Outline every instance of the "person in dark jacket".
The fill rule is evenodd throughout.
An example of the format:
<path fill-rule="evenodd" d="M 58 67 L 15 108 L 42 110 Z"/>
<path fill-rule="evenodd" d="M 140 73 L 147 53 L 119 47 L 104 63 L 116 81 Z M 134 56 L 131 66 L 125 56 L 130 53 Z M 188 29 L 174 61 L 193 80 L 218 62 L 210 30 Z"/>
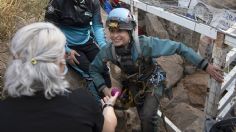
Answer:
<path fill-rule="evenodd" d="M 103 65 L 104 61 L 113 63 L 118 66 L 121 70 L 122 76 L 119 78 L 123 86 L 122 88 L 131 92 L 132 99 L 138 111 L 141 122 L 141 127 L 143 132 L 150 132 L 157 131 L 157 111 L 159 104 L 158 98 L 163 95 L 163 87 L 159 85 L 164 80 L 165 76 L 154 60 L 159 57 L 164 56 L 172 55 L 176 53 L 180 55 L 186 59 L 199 68 L 204 70 L 208 73 L 215 79 L 219 82 L 223 82 L 223 77 L 220 69 L 216 67 L 209 63 L 200 56 L 190 48 L 187 47 L 182 43 L 164 39 L 160 39 L 156 37 L 139 36 L 139 37 L 134 34 L 134 31 L 136 27 L 136 23 L 133 16 L 130 11 L 124 8 L 116 8 L 111 11 L 108 16 L 106 23 L 110 33 L 110 38 L 112 42 L 101 49 L 94 60 L 91 64 L 90 69 L 90 74 L 94 80 L 93 80 L 99 92 L 100 92 L 107 96 L 111 96 L 112 88 L 106 85 L 103 77 L 101 76 L 104 71 Z"/>
<path fill-rule="evenodd" d="M 96 96 L 96 89 L 92 87 L 91 83 L 91 79 L 89 73 L 89 66 L 99 51 L 100 48 L 106 45 L 106 41 L 104 31 L 103 24 L 101 18 L 100 8 L 100 4 L 99 0 L 50 0 L 46 9 L 45 17 L 45 21 L 51 22 L 60 28 L 65 35 L 67 40 L 66 46 L 67 60 L 68 64 L 80 74 L 87 82 L 89 86 L 92 93 Z M 106 80 L 107 85 L 111 85 L 108 66 L 107 68 L 106 66 L 103 75 Z"/>

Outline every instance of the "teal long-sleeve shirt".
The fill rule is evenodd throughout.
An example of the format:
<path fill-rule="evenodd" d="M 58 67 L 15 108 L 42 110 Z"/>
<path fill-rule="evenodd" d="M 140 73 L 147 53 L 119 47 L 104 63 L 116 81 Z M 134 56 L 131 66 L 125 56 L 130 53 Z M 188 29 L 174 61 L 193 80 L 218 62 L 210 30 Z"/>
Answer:
<path fill-rule="evenodd" d="M 99 47 L 104 47 L 102 46 L 106 45 L 106 41 L 105 36 L 103 24 L 101 18 L 100 10 L 100 6 L 99 3 L 96 3 L 94 8 L 94 14 L 93 14 L 91 26 L 80 28 L 82 27 L 80 27 L 60 26 L 60 28 L 65 35 L 67 39 L 67 43 L 66 50 L 68 52 L 70 52 L 70 48 L 67 46 L 73 46 L 85 44 L 89 39 L 91 37 L 90 35 L 91 33 L 89 32 L 93 32 L 93 33 L 95 37 L 96 42 L 98 43 Z"/>
<path fill-rule="evenodd" d="M 194 51 L 190 48 L 186 46 L 182 43 L 169 40 L 165 39 L 160 39 L 155 37 L 151 37 L 141 36 L 139 37 L 141 52 L 144 57 L 150 57 L 157 58 L 163 56 L 167 56 L 172 55 L 177 53 L 179 55 L 183 57 L 188 61 L 202 69 L 205 67 L 206 63 L 203 63 L 204 59 L 200 56 Z M 93 79 L 94 82 L 99 91 L 106 87 L 104 77 L 103 79 L 102 75 L 104 69 L 104 65 L 103 62 L 104 60 L 109 61 L 115 63 L 116 60 L 112 57 L 112 44 L 108 44 L 102 48 L 93 61 L 90 66 L 90 74 Z M 131 54 L 133 62 L 135 62 L 138 58 L 138 52 L 134 44 L 131 49 Z"/>

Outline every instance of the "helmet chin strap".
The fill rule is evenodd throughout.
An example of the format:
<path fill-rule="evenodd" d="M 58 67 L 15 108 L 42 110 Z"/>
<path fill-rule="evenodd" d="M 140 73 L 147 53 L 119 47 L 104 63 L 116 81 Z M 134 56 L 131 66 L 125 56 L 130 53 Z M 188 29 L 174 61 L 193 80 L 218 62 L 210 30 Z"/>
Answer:
<path fill-rule="evenodd" d="M 138 53 L 138 57 L 141 57 L 142 56 L 141 51 L 139 39 L 138 32 L 138 25 L 136 22 L 134 28 L 132 32 L 132 36 L 134 40 L 135 47 Z M 132 14 L 135 14 L 134 11 L 135 10 L 133 6 L 129 7 L 132 9 L 130 9 Z M 137 20 L 138 22 L 138 19 L 135 18 L 138 16 L 135 17 L 135 15 L 132 15 L 132 16 L 134 20 L 134 22 Z M 133 0 L 129 1 L 132 3 L 133 3 Z"/>
<path fill-rule="evenodd" d="M 118 55 L 130 55 L 131 53 L 131 49 L 132 45 L 131 44 L 133 43 L 130 42 L 124 45 L 115 47 L 115 50 Z"/>
<path fill-rule="evenodd" d="M 129 48 L 130 42 L 129 43 L 121 45 L 122 46 L 116 46 L 114 47 L 119 48 L 128 49 Z"/>

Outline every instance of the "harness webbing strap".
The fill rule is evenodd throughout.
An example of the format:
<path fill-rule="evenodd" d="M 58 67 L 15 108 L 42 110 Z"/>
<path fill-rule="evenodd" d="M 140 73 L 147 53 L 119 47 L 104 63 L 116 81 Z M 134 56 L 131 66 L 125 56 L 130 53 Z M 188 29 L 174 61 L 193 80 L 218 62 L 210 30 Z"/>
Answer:
<path fill-rule="evenodd" d="M 140 58 L 142 56 L 140 44 L 138 34 L 137 32 L 133 31 L 133 35 L 132 36 L 134 37 L 134 41 L 135 47 L 138 53 L 138 57 Z"/>
<path fill-rule="evenodd" d="M 115 50 L 115 47 L 112 43 L 112 48 L 111 46 L 112 50 L 111 48 L 112 52 L 112 58 L 117 61 L 118 61 L 117 58 Z"/>

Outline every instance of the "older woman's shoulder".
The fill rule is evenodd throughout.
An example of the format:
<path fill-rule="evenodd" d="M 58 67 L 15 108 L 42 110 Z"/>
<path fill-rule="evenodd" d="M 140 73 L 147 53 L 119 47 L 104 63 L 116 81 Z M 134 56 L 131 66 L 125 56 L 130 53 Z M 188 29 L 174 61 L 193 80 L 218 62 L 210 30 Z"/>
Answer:
<path fill-rule="evenodd" d="M 94 104 L 98 105 L 98 103 L 95 98 L 96 97 L 91 96 L 93 95 L 87 90 L 89 89 L 84 88 L 80 88 L 75 90 L 74 90 L 69 94 L 70 98 L 71 98 L 76 101 L 87 104 L 88 105 L 96 105 Z"/>
<path fill-rule="evenodd" d="M 88 89 L 84 88 L 80 88 L 76 89 L 72 91 L 71 91 L 73 95 L 78 96 L 78 95 L 83 96 L 87 96 L 91 97 L 90 92 L 89 93 Z"/>

